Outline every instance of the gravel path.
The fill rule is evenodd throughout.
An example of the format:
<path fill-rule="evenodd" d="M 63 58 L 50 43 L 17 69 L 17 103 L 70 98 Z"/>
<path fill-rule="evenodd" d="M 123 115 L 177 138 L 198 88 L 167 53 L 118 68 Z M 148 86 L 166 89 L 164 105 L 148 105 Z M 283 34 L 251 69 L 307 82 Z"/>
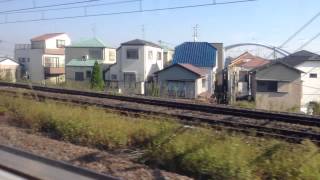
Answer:
<path fill-rule="evenodd" d="M 155 179 L 164 180 L 187 180 L 192 179 L 187 177 L 164 171 L 157 169 L 152 169 L 144 165 L 138 164 L 131 161 L 124 155 L 115 155 L 104 151 L 75 145 L 68 143 L 55 140 L 43 136 L 39 134 L 31 134 L 29 130 L 16 127 L 13 126 L 8 123 L 8 118 L 4 116 L 0 116 L 0 144 L 9 146 L 24 150 L 41 156 L 63 161 L 68 162 L 74 165 L 83 167 L 117 177 L 130 180 L 151 180 Z"/>

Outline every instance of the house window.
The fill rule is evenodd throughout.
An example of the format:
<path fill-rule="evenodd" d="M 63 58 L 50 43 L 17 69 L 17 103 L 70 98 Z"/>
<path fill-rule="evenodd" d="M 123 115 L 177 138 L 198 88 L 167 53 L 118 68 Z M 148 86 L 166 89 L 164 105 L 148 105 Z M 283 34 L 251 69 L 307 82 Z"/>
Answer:
<path fill-rule="evenodd" d="M 148 59 L 151 60 L 153 59 L 153 52 L 152 51 L 148 51 Z"/>
<path fill-rule="evenodd" d="M 127 49 L 127 59 L 139 59 L 138 50 L 139 49 Z"/>
<path fill-rule="evenodd" d="M 44 66 L 47 67 L 60 67 L 59 61 L 59 57 L 45 57 L 45 59 Z"/>
<path fill-rule="evenodd" d="M 278 90 L 278 82 L 276 81 L 257 81 L 257 92 L 277 92 Z"/>
<path fill-rule="evenodd" d="M 27 62 L 30 62 L 30 58 L 27 58 Z"/>
<path fill-rule="evenodd" d="M 65 46 L 65 40 L 56 40 L 56 47 L 59 48 L 64 48 Z"/>
<path fill-rule="evenodd" d="M 109 61 L 115 61 L 116 59 L 116 53 L 113 51 L 109 51 Z"/>
<path fill-rule="evenodd" d="M 111 76 L 111 80 L 117 80 L 117 75 L 116 74 L 112 74 Z"/>
<path fill-rule="evenodd" d="M 75 72 L 75 81 L 84 81 L 84 73 L 82 72 Z"/>
<path fill-rule="evenodd" d="M 206 88 L 206 79 L 204 77 L 202 80 L 202 88 Z"/>
<path fill-rule="evenodd" d="M 21 63 L 25 63 L 25 61 L 26 63 L 25 58 L 18 58 L 18 61 Z"/>
<path fill-rule="evenodd" d="M 317 74 L 315 73 L 310 73 L 309 76 L 309 78 L 317 78 Z"/>
<path fill-rule="evenodd" d="M 162 53 L 161 52 L 157 52 L 157 60 L 162 60 Z"/>
<path fill-rule="evenodd" d="M 96 48 L 90 48 L 89 51 L 89 58 L 92 59 L 97 60 L 101 60 L 103 59 L 102 55 L 103 57 L 102 49 Z"/>
<path fill-rule="evenodd" d="M 248 82 L 248 72 L 246 71 L 239 71 L 239 82 Z"/>
<path fill-rule="evenodd" d="M 86 71 L 86 76 L 87 78 L 91 78 L 92 76 L 92 75 L 91 71 Z"/>

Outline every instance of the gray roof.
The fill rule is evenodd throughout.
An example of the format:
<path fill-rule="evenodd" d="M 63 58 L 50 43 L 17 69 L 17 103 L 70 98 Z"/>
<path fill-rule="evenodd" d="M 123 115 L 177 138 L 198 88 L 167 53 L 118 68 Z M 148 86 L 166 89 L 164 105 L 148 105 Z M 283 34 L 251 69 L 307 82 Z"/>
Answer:
<path fill-rule="evenodd" d="M 304 50 L 300 51 L 299 51 L 283 58 L 279 59 L 278 60 L 287 64 L 293 67 L 294 67 L 306 61 L 320 61 L 320 55 Z"/>
<path fill-rule="evenodd" d="M 150 46 L 159 48 L 163 48 L 161 46 L 155 43 L 146 41 L 145 40 L 135 39 L 136 40 L 132 40 L 121 44 L 122 45 L 137 46 Z"/>
<path fill-rule="evenodd" d="M 292 66 L 282 61 L 276 60 L 274 60 L 262 66 L 257 67 L 249 71 L 252 72 L 256 72 L 266 68 L 268 68 L 275 64 L 281 64 L 289 68 L 290 69 L 291 69 L 300 73 L 302 73 L 304 72 L 300 70 L 295 68 Z"/>

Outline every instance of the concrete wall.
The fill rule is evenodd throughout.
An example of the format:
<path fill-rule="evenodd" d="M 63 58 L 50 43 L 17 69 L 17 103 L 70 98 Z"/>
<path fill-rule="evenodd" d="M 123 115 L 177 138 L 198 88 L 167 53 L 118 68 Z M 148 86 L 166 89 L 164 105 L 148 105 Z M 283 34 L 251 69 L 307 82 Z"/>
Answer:
<path fill-rule="evenodd" d="M 256 107 L 259 109 L 264 109 L 278 111 L 285 111 L 289 110 L 293 108 L 299 109 L 301 104 L 302 91 L 302 87 L 301 76 L 300 72 L 279 63 L 270 66 L 257 72 L 251 76 L 252 80 L 252 94 L 254 98 L 256 103 Z M 264 81 L 277 81 L 278 87 L 277 92 L 257 92 L 257 80 Z"/>
<path fill-rule="evenodd" d="M 256 104 L 256 108 L 261 109 L 263 109 L 275 111 L 287 111 L 291 109 L 298 109 L 300 108 L 301 100 L 301 80 L 299 79 L 294 80 L 296 81 L 288 82 L 287 86 L 288 90 L 288 93 L 274 92 L 256 92 L 255 97 Z"/>
<path fill-rule="evenodd" d="M 18 79 L 19 75 L 19 64 L 16 63 L 11 60 L 5 60 L 1 62 L 0 63 L 0 79 L 3 80 L 8 80 L 14 82 Z"/>
<path fill-rule="evenodd" d="M 304 72 L 301 76 L 302 82 L 302 92 L 301 109 L 303 112 L 307 112 L 308 106 L 309 103 L 313 101 L 318 102 L 320 102 L 320 61 L 307 61 L 295 67 Z M 317 74 L 318 78 L 310 78 L 310 74 Z"/>
<path fill-rule="evenodd" d="M 91 71 L 91 73 L 93 69 L 91 68 L 93 67 L 73 67 L 67 66 L 66 69 L 66 81 L 71 80 L 71 81 L 75 81 L 75 72 L 83 72 L 84 74 L 84 81 L 85 81 L 89 82 L 91 78 L 90 77 L 86 77 L 86 71 Z"/>

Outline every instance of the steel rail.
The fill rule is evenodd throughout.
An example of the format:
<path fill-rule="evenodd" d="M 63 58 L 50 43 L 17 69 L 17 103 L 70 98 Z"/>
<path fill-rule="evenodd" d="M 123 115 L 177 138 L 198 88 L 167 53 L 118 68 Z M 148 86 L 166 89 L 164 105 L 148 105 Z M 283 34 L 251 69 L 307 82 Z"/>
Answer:
<path fill-rule="evenodd" d="M 272 112 L 260 110 L 255 110 L 219 105 L 197 104 L 188 102 L 176 101 L 157 98 L 136 97 L 130 96 L 125 96 L 113 95 L 95 92 L 75 90 L 73 89 L 66 89 L 32 85 L 32 88 L 30 85 L 21 83 L 14 83 L 0 82 L 0 86 L 14 87 L 18 88 L 29 89 L 46 92 L 66 94 L 73 95 L 78 95 L 90 97 L 95 97 L 100 98 L 111 99 L 129 102 L 134 102 L 144 104 L 160 106 L 165 107 L 170 107 L 180 109 L 190 110 L 204 112 L 208 113 L 238 116 L 257 119 L 267 119 L 273 121 L 289 123 L 309 126 L 320 127 L 320 117 L 305 115 L 296 114 L 292 113 Z"/>

